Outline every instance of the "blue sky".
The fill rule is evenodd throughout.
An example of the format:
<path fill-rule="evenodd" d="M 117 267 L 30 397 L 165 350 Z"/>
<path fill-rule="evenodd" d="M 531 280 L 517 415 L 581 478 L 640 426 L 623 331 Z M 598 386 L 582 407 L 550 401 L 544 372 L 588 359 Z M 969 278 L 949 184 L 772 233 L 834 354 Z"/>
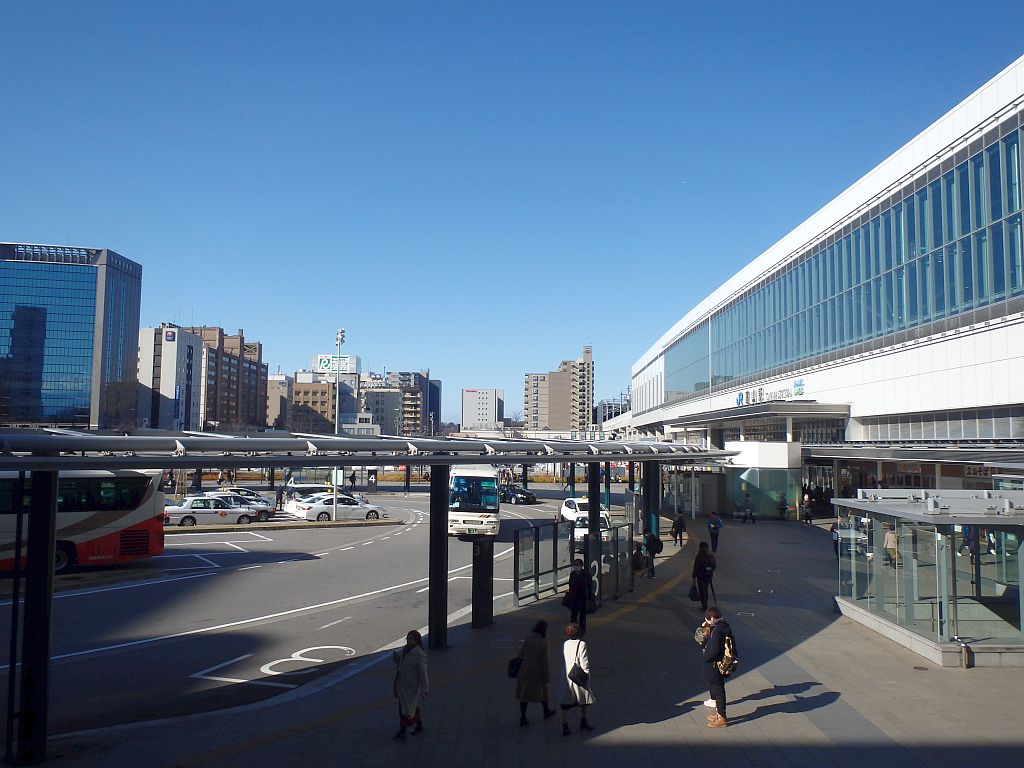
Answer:
<path fill-rule="evenodd" d="M 444 382 L 443 417 L 459 420 L 460 388 L 504 387 L 508 413 L 521 410 L 522 374 L 550 370 L 589 343 L 595 349 L 597 398 L 613 396 L 628 385 L 630 364 L 660 335 L 711 290 L 1023 53 L 1024 4 L 947 2 L 475 3 L 96 2 L 7 2 L 0 10 L 4 39 L 0 123 L 0 240 L 109 247 L 144 265 L 142 322 L 220 325 L 261 340 L 271 369 L 290 372 L 333 348 L 336 327 L 346 327 L 349 351 L 373 369 L 428 369 Z"/>

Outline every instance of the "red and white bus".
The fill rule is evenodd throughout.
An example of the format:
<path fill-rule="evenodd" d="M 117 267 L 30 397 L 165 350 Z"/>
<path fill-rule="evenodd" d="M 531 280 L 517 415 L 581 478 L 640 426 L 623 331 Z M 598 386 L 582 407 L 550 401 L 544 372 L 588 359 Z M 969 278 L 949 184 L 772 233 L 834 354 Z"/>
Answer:
<path fill-rule="evenodd" d="M 122 471 L 84 470 L 63 472 L 59 475 L 55 567 L 58 573 L 76 566 L 91 566 L 120 564 L 161 554 L 164 549 L 164 496 L 160 489 L 161 471 Z M 15 506 L 18 472 L 0 472 L 0 573 L 11 572 L 15 566 L 16 511 Z M 22 528 L 22 567 L 24 563 L 28 526 L 28 510 L 31 486 L 31 473 L 26 473 Z"/>

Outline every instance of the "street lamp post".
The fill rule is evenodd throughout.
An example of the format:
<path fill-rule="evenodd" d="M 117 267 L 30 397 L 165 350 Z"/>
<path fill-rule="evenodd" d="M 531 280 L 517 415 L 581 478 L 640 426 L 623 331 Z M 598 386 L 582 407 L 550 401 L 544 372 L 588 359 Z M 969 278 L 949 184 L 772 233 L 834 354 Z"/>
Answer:
<path fill-rule="evenodd" d="M 336 334 L 337 354 L 334 361 L 335 379 L 335 428 L 334 432 L 336 436 L 340 434 L 340 363 L 341 347 L 345 340 L 345 332 L 344 328 L 339 328 Z M 333 495 L 332 510 L 331 515 L 333 520 L 337 520 L 337 490 L 339 474 L 341 473 L 341 467 L 336 467 L 333 471 L 333 480 L 332 487 Z"/>
<path fill-rule="evenodd" d="M 342 328 L 336 332 L 337 354 L 334 362 L 335 378 L 335 435 L 340 435 L 340 363 L 341 347 L 345 340 L 345 330 Z"/>

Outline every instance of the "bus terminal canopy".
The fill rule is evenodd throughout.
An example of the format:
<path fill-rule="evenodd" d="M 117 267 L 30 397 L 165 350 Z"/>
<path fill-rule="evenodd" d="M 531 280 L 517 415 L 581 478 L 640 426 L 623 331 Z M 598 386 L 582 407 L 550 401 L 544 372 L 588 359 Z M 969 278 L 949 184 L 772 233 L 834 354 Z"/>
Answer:
<path fill-rule="evenodd" d="M 0 470 L 143 469 L 194 468 L 202 466 L 224 467 L 353 466 L 396 463 L 421 465 L 460 464 L 533 464 L 544 463 L 643 462 L 651 461 L 699 466 L 726 462 L 737 453 L 682 443 L 649 441 L 589 441 L 522 439 L 414 438 L 383 436 L 373 438 L 303 434 L 236 436 L 213 433 L 147 431 L 139 435 L 109 435 L 62 430 L 44 431 L 14 430 L 0 433 Z"/>

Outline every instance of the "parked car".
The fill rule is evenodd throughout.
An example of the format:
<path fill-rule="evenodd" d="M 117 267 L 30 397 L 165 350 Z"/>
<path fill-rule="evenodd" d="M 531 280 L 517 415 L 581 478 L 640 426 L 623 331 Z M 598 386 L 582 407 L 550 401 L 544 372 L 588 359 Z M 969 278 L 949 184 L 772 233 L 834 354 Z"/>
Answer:
<path fill-rule="evenodd" d="M 575 521 L 581 514 L 585 518 L 589 511 L 589 507 L 587 499 L 583 498 L 569 498 L 564 500 L 560 509 L 558 521 Z"/>
<path fill-rule="evenodd" d="M 252 509 L 231 506 L 223 499 L 203 495 L 187 497 L 172 505 L 164 506 L 164 525 L 194 526 L 198 524 L 249 524 L 255 519 Z"/>
<path fill-rule="evenodd" d="M 359 501 L 347 495 L 339 494 L 337 498 L 337 506 L 335 510 L 333 495 L 318 495 L 297 501 L 295 514 L 308 520 L 315 520 L 320 522 L 345 519 L 379 519 L 384 515 L 384 511 L 380 506 Z"/>
<path fill-rule="evenodd" d="M 499 497 L 501 502 L 513 504 L 533 504 L 537 502 L 537 496 L 532 492 L 519 486 L 511 485 L 502 485 L 499 489 Z"/>
<path fill-rule="evenodd" d="M 257 521 L 261 522 L 265 522 L 272 518 L 274 514 L 274 505 L 264 501 L 229 492 L 207 491 L 204 495 L 213 498 L 218 498 L 224 500 L 232 507 L 249 509 Z"/>
<path fill-rule="evenodd" d="M 295 497 L 286 502 L 284 507 L 284 511 L 290 514 L 302 517 L 302 513 L 298 511 L 298 505 L 304 503 L 309 503 L 313 500 L 318 500 L 322 498 L 334 498 L 335 494 L 335 490 L 329 490 Z M 357 502 L 368 503 L 366 497 L 361 494 L 338 489 L 336 493 L 339 498 L 343 497 L 352 499 Z"/>
<path fill-rule="evenodd" d="M 573 550 L 582 553 L 584 537 L 589 533 L 589 518 L 586 516 L 580 516 L 575 519 L 573 530 Z M 602 542 L 608 542 L 612 541 L 611 521 L 608 514 L 602 512 L 600 516 L 600 533 Z"/>
<path fill-rule="evenodd" d="M 259 493 L 248 488 L 237 486 L 226 486 L 218 489 L 221 492 L 231 493 L 236 494 L 272 507 L 276 506 L 276 500 L 267 495 Z"/>

